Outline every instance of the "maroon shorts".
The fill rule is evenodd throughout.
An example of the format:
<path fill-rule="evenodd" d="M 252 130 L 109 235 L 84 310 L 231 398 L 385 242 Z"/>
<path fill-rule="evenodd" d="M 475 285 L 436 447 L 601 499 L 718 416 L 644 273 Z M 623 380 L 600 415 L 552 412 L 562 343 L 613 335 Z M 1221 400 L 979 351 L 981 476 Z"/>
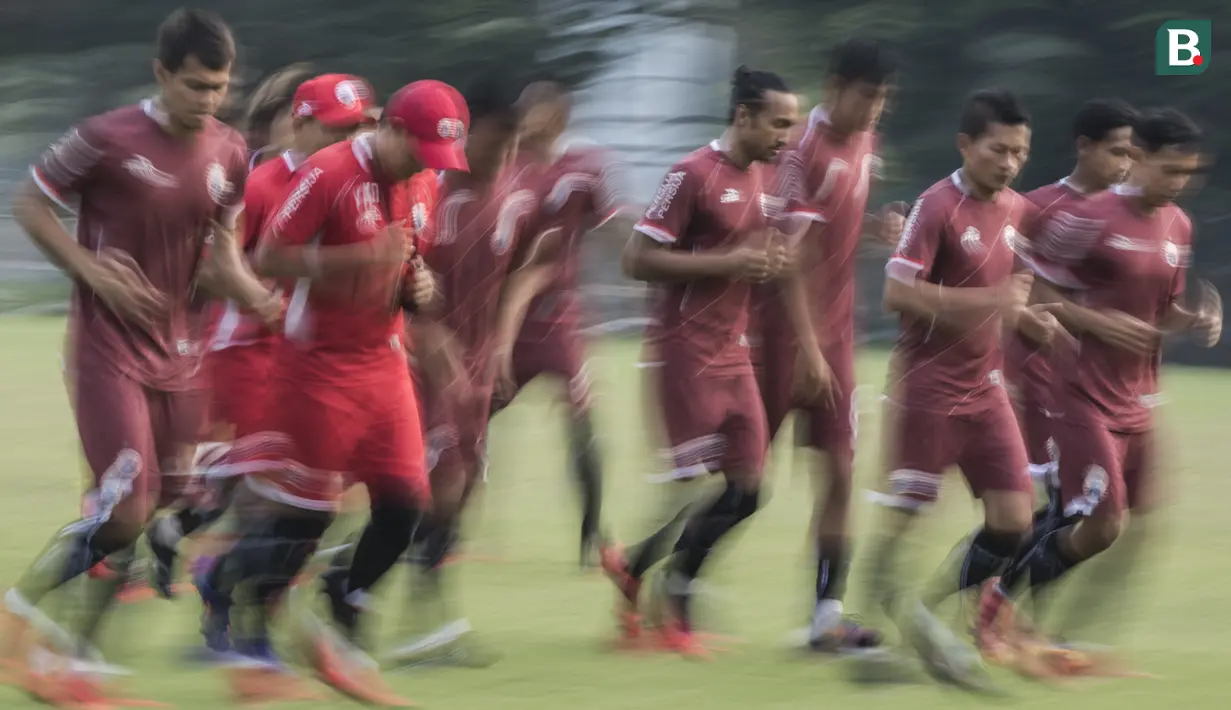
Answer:
<path fill-rule="evenodd" d="M 431 476 L 464 474 L 472 477 L 479 473 L 485 460 L 486 433 L 491 414 L 492 400 L 491 387 L 476 387 L 460 382 L 451 387 L 441 388 L 418 375 L 416 379 L 426 425 L 426 468 Z"/>
<path fill-rule="evenodd" d="M 365 484 L 374 502 L 383 497 L 398 505 L 423 505 L 429 500 L 419 408 L 408 372 L 404 368 L 369 383 L 337 387 L 280 379 L 273 383 L 264 432 L 241 441 L 236 447 L 248 446 L 257 462 L 266 464 L 249 479 L 250 486 L 265 497 L 307 510 L 334 510 L 345 487 L 351 482 Z"/>
<path fill-rule="evenodd" d="M 763 407 L 755 376 L 751 371 L 731 374 L 705 374 L 685 373 L 669 362 L 647 368 L 651 389 L 661 415 L 668 447 L 665 456 L 671 477 L 683 479 L 716 472 L 757 477 L 761 475 L 768 442 L 768 434 Z"/>
<path fill-rule="evenodd" d="M 844 343 L 830 348 L 823 354 L 833 373 L 836 387 L 833 404 L 798 403 L 793 396 L 797 349 L 793 342 L 788 345 L 765 340 L 760 348 L 759 361 L 759 380 L 766 413 L 770 438 L 775 437 L 791 410 L 803 417 L 804 432 L 798 443 L 838 456 L 853 459 L 857 430 L 858 412 L 855 397 L 855 371 L 853 347 Z"/>
<path fill-rule="evenodd" d="M 1018 414 L 1031 474 L 1036 479 L 1054 478 L 1058 448 L 1052 434 L 1052 421 L 1047 410 L 1036 400 L 1023 396 L 1018 403 Z"/>
<path fill-rule="evenodd" d="M 210 352 L 205 359 L 211 391 L 207 426 L 211 437 L 229 432 L 229 439 L 235 439 L 259 432 L 263 427 L 273 367 L 273 342 L 261 341 L 247 345 L 234 346 Z"/>
<path fill-rule="evenodd" d="M 980 499 L 986 491 L 1021 492 L 1033 496 L 1033 484 L 1029 474 L 1025 449 L 1013 408 L 1004 390 L 997 390 L 987 408 L 974 413 L 956 414 L 906 407 L 888 401 L 886 408 L 890 451 L 889 485 L 891 494 L 905 508 L 936 502 L 939 495 L 943 475 L 948 468 L 955 466 L 960 469 L 975 497 Z"/>
<path fill-rule="evenodd" d="M 589 376 L 585 366 L 585 351 L 583 339 L 574 327 L 561 324 L 538 337 L 518 339 L 513 352 L 514 377 L 518 392 L 541 374 L 556 378 L 564 384 L 567 400 L 575 413 L 585 412 L 589 407 L 590 387 Z M 492 412 L 500 411 L 511 403 L 512 399 L 492 398 Z"/>
<path fill-rule="evenodd" d="M 101 367 L 77 368 L 73 376 L 74 412 L 86 461 L 92 473 L 94 486 L 88 495 L 84 506 L 90 516 L 100 521 L 112 518 L 132 522 L 145 522 L 160 506 L 171 504 L 189 485 L 193 455 L 203 423 L 206 394 L 200 390 L 169 392 L 152 390 L 122 374 Z"/>
<path fill-rule="evenodd" d="M 1115 513 L 1133 509 L 1146 503 L 1149 496 L 1149 487 L 1154 483 L 1155 445 L 1153 431 L 1126 433 L 1112 431 L 1099 418 L 1079 407 L 1066 407 L 1064 417 L 1055 429 L 1055 436 L 1060 453 L 1058 469 L 1064 514 L 1088 516 L 1101 505 L 1110 506 Z"/>

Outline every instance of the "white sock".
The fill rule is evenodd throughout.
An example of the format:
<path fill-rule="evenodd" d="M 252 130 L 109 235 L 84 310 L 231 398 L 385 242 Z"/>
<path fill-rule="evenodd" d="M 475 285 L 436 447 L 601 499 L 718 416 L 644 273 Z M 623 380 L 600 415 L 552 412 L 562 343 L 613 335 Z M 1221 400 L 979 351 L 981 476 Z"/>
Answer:
<path fill-rule="evenodd" d="M 810 634 L 812 639 L 817 639 L 838 626 L 842 619 L 843 605 L 841 601 L 830 599 L 821 599 L 816 605 L 812 619 Z"/>

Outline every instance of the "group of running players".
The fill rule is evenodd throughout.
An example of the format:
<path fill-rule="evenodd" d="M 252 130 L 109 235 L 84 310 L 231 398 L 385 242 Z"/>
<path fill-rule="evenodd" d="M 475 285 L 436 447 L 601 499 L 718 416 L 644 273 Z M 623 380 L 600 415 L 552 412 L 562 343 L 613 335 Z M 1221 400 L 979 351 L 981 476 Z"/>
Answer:
<path fill-rule="evenodd" d="M 1010 188 L 1030 153 L 1031 119 L 1012 93 L 984 89 L 967 98 L 957 136 L 962 166 L 924 192 L 906 216 L 894 205 L 868 213 L 868 190 L 879 172 L 877 124 L 896 76 L 895 60 L 880 42 L 850 39 L 834 50 L 824 101 L 801 118 L 798 96 L 774 73 L 737 69 L 726 131 L 670 168 L 623 252 L 624 273 L 651 286 L 653 318 L 645 336 L 644 363 L 675 483 L 666 522 L 636 546 L 622 547 L 600 531 L 601 472 L 590 419 L 577 287 L 580 237 L 627 211 L 617 164 L 599 148 L 562 144 L 571 98 L 559 84 L 539 81 L 512 95 L 509 81 L 488 77 L 462 93 L 437 80 L 408 83 L 380 106 L 363 78 L 288 68 L 254 92 L 245 137 L 214 117 L 227 93 L 236 45 L 224 21 L 207 12 L 179 10 L 158 31 L 158 97 L 85 120 L 43 154 L 13 211 L 36 245 L 75 280 L 65 357 L 68 387 L 92 481 L 81 519 L 63 528 L 3 599 L 13 623 L 4 638 L 11 675 L 42 700 L 63 705 L 98 700 L 104 662 L 92 642 L 144 532 L 156 563 L 156 589 L 171 597 L 178 543 L 230 512 L 235 539 L 193 565 L 207 653 L 230 663 L 237 695 L 254 700 L 307 697 L 274 651 L 269 630 L 352 486 L 365 487 L 371 513 L 356 540 L 328 556 L 318 583 L 328 603 L 327 619 L 291 612 L 307 662 L 328 685 L 363 700 L 396 704 L 366 653 L 362 624 L 373 587 L 410 551 L 420 572 L 415 605 L 436 610 L 431 631 L 399 654 L 456 653 L 469 626 L 443 608 L 442 574 L 470 496 L 486 475 L 485 437 L 490 418 L 540 373 L 560 378 L 571 406 L 570 439 L 582 498 L 581 563 L 596 558 L 618 588 L 622 637 L 691 655 L 705 652 L 690 617 L 696 579 L 719 541 L 758 510 L 768 444 L 793 412 L 802 444 L 820 453 L 813 523 L 818 574 L 808 648 L 831 653 L 880 646 L 882 636 L 844 616 L 856 432 L 854 290 L 855 257 L 864 238 L 898 245 L 888 263 L 883 305 L 902 319 L 886 395 L 887 475 L 871 558 L 872 597 L 938 678 L 966 686 L 982 685 L 980 658 L 933 614 L 954 593 L 976 591 L 975 644 L 983 657 L 1037 675 L 1078 672 L 1090 663 L 1014 620 L 1012 598 L 1028 586 L 1037 594 L 1115 542 L 1129 512 L 1149 509 L 1154 478 L 1152 419 L 1162 338 L 1184 332 L 1211 346 L 1221 335 L 1221 301 L 1206 284 L 1190 309 L 1183 304 L 1193 225 L 1174 201 L 1201 166 L 1200 129 L 1173 108 L 1139 114 L 1121 101 L 1090 101 L 1074 122 L 1078 162 L 1071 176 L 1023 196 Z M 953 466 L 960 468 L 986 516 L 922 596 L 911 592 L 896 557 Z M 72 631 L 39 607 L 50 593 L 83 576 L 89 601 Z M 720 493 L 699 500 L 691 492 L 712 473 L 726 480 Z M 1031 470 L 1047 481 L 1049 504 L 1036 514 Z M 59 221 L 62 210 L 77 214 L 75 237 Z M 662 584 L 641 590 L 655 566 Z"/>

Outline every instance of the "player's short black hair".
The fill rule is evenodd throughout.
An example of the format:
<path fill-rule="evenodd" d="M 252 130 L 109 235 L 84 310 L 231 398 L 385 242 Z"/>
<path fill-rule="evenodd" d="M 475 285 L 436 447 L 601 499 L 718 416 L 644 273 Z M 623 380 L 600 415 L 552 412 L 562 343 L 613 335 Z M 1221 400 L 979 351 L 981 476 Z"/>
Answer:
<path fill-rule="evenodd" d="M 188 57 L 195 57 L 205 68 L 217 71 L 231 66 L 236 58 L 236 47 L 230 28 L 218 15 L 208 11 L 194 9 L 180 8 L 167 17 L 159 28 L 157 39 L 158 60 L 165 69 L 174 73 L 181 69 Z"/>
<path fill-rule="evenodd" d="M 755 113 L 760 111 L 764 104 L 766 91 L 774 91 L 788 94 L 790 90 L 784 80 L 776 74 L 768 71 L 751 70 L 744 65 L 740 65 L 735 69 L 731 83 L 731 90 L 728 123 L 732 123 L 735 118 L 737 108 L 742 105 L 747 107 Z"/>
<path fill-rule="evenodd" d="M 973 139 L 979 138 L 986 134 L 993 124 L 1012 126 L 1030 125 L 1031 121 L 1030 115 L 1014 94 L 1005 89 L 983 89 L 971 93 L 966 99 L 961 118 L 959 132 Z"/>
<path fill-rule="evenodd" d="M 1192 119 L 1177 109 L 1170 107 L 1164 107 L 1144 112 L 1135 125 L 1134 136 L 1135 143 L 1148 153 L 1154 153 L 1165 148 L 1171 148 L 1187 153 L 1198 152 L 1202 138 L 1202 130 Z"/>
<path fill-rule="evenodd" d="M 512 132 L 517 131 L 521 117 L 521 112 L 518 107 L 517 96 L 512 89 L 513 83 L 505 78 L 488 76 L 471 83 L 463 93 L 469 112 L 472 127 L 480 123 L 490 124 L 498 130 Z"/>
<path fill-rule="evenodd" d="M 1073 138 L 1084 138 L 1097 142 L 1104 140 L 1113 131 L 1135 125 L 1138 115 L 1135 109 L 1125 101 L 1118 99 L 1094 99 L 1083 104 L 1076 114 L 1073 124 Z"/>
<path fill-rule="evenodd" d="M 880 41 L 868 38 L 852 38 L 843 42 L 832 50 L 828 74 L 844 83 L 863 82 L 877 86 L 882 86 L 892 82 L 897 73 L 898 67 L 897 61 L 886 45 Z"/>
<path fill-rule="evenodd" d="M 301 84 L 314 76 L 312 65 L 305 63 L 297 63 L 278 70 L 266 77 L 250 95 L 244 119 L 244 130 L 249 134 L 251 141 L 267 141 L 273 122 L 279 114 L 290 108 L 296 91 Z"/>

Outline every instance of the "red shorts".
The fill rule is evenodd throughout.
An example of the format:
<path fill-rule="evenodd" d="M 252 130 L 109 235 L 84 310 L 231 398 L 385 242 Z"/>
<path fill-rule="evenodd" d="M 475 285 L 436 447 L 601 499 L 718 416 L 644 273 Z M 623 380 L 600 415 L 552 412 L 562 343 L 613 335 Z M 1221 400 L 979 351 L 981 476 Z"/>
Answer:
<path fill-rule="evenodd" d="M 763 340 L 759 349 L 759 382 L 766 412 L 769 435 L 775 437 L 790 412 L 795 411 L 804 417 L 803 437 L 797 442 L 834 455 L 853 460 L 858 420 L 858 411 L 855 399 L 855 371 L 853 347 L 849 344 L 838 344 L 826 350 L 823 354 L 832 370 L 836 387 L 833 404 L 797 403 L 792 392 L 798 350 L 792 335 L 787 343 L 776 337 Z"/>
<path fill-rule="evenodd" d="M 92 473 L 94 485 L 87 495 L 84 507 L 97 523 L 113 518 L 129 522 L 144 522 L 160 507 L 171 503 L 186 490 L 191 479 L 191 462 L 202 426 L 206 394 L 200 390 L 169 392 L 151 390 L 126 376 L 103 367 L 76 368 L 73 379 L 74 412 L 85 458 Z"/>
<path fill-rule="evenodd" d="M 463 474 L 470 476 L 478 475 L 485 460 L 486 435 L 492 407 L 492 392 L 490 387 L 476 386 L 460 382 L 451 387 L 442 389 L 418 375 L 416 381 L 426 423 L 427 469 L 431 476 Z"/>
<path fill-rule="evenodd" d="M 1033 484 L 1029 473 L 1025 449 L 1013 408 L 1005 392 L 997 388 L 989 397 L 995 398 L 986 409 L 970 414 L 954 414 L 903 407 L 893 402 L 887 402 L 887 418 L 890 452 L 889 486 L 896 503 L 908 508 L 935 502 L 938 498 L 944 473 L 949 467 L 958 466 L 975 498 L 981 498 L 986 491 L 1021 492 L 1033 496 Z"/>
<path fill-rule="evenodd" d="M 259 432 L 263 426 L 273 367 L 273 341 L 263 340 L 247 345 L 233 346 L 208 353 L 205 362 L 212 391 L 209 408 L 208 427 L 211 438 L 225 433 L 231 434 L 225 439 L 235 439 Z"/>
<path fill-rule="evenodd" d="M 1087 516 L 1100 506 L 1110 506 L 1115 513 L 1133 509 L 1147 503 L 1155 472 L 1155 444 L 1153 431 L 1126 433 L 1111 431 L 1100 418 L 1085 408 L 1066 405 L 1064 416 L 1054 431 L 1060 453 L 1058 468 L 1063 509 L 1066 516 L 1076 515 Z"/>
<path fill-rule="evenodd" d="M 540 375 L 549 375 L 563 382 L 568 401 L 575 413 L 585 412 L 589 408 L 590 380 L 585 365 L 585 349 L 582 337 L 572 325 L 559 324 L 540 337 L 519 339 L 514 348 L 513 355 L 514 376 L 518 392 Z M 511 403 L 511 399 L 493 398 L 492 407 L 493 412 L 500 411 Z"/>
<path fill-rule="evenodd" d="M 760 477 L 769 440 L 765 414 L 755 376 L 752 372 L 696 375 L 692 365 L 680 369 L 669 361 L 647 368 L 648 382 L 660 412 L 668 448 L 664 455 L 672 478 L 682 479 L 718 472 Z"/>
<path fill-rule="evenodd" d="M 402 368 L 369 383 L 340 387 L 278 379 L 274 382 L 265 428 L 268 433 L 255 435 L 265 440 L 246 444 L 255 450 L 252 458 L 269 464 L 249 478 L 249 486 L 267 498 L 309 510 L 334 510 L 345 487 L 352 482 L 365 484 L 374 503 L 386 496 L 392 504 L 419 506 L 430 500 L 424 465 L 423 436 L 415 394 L 408 371 Z"/>

